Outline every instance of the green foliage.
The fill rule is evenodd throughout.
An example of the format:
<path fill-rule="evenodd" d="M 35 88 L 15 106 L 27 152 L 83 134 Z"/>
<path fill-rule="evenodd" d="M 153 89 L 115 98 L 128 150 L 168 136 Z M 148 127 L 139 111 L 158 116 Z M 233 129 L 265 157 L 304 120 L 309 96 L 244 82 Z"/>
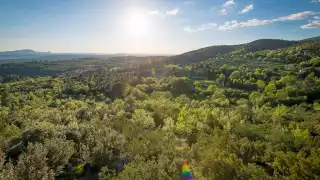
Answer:
<path fill-rule="evenodd" d="M 258 88 L 263 89 L 264 89 L 265 85 L 265 82 L 261 80 L 258 80 L 257 83 Z"/>
<path fill-rule="evenodd" d="M 143 128 L 149 129 L 155 127 L 155 124 L 153 119 L 150 114 L 145 111 L 146 110 L 140 109 L 136 109 L 133 115 L 132 119 L 133 123 L 134 123 L 138 126 L 142 127 Z"/>
<path fill-rule="evenodd" d="M 317 102 L 316 101 L 313 105 L 314 110 L 320 111 L 320 104 Z"/>
<path fill-rule="evenodd" d="M 47 159 L 48 157 L 48 165 L 58 173 L 59 172 L 63 170 L 63 169 L 68 163 L 72 155 L 76 154 L 75 153 L 74 143 L 71 141 L 67 141 L 63 139 L 57 139 L 59 138 L 55 139 L 52 139 L 44 143 L 44 147 L 48 150 Z"/>
<path fill-rule="evenodd" d="M 173 64 L 170 64 L 166 66 L 166 69 L 168 69 L 171 75 L 176 75 L 176 73 L 182 68 L 177 65 Z"/>
<path fill-rule="evenodd" d="M 84 171 L 84 165 L 82 164 L 78 165 L 75 167 L 75 172 L 78 174 L 82 174 Z"/>
<path fill-rule="evenodd" d="M 20 130 L 17 126 L 13 125 L 11 125 L 7 123 L 2 120 L 0 120 L 0 139 L 5 140 L 5 139 L 9 139 L 13 137 L 18 136 L 20 132 Z"/>
<path fill-rule="evenodd" d="M 261 40 L 246 45 L 216 48 L 213 53 L 221 53 L 215 57 L 204 48 L 201 57 L 212 57 L 210 60 L 186 66 L 171 64 L 164 67 L 162 62 L 147 61 L 146 65 L 139 64 L 139 69 L 132 65 L 120 70 L 101 69 L 91 72 L 55 77 L 28 78 L 24 77 L 9 77 L 0 86 L 0 179 L 16 180 L 21 179 L 90 179 L 99 177 L 99 179 L 177 179 L 181 178 L 179 169 L 182 161 L 187 160 L 191 165 L 195 179 L 319 179 L 320 149 L 319 103 L 320 84 L 318 64 L 319 41 L 294 42 Z M 177 151 L 175 147 L 182 144 L 188 147 L 183 151 Z M 169 71 L 174 76 L 162 77 Z M 275 42 L 280 43 L 274 47 L 270 46 Z M 274 49 L 280 47 L 285 49 Z"/>
<path fill-rule="evenodd" d="M 14 166 L 10 163 L 5 165 L 4 169 L 0 172 L 0 177 L 6 177 L 9 179 L 28 179 L 33 180 L 54 179 L 54 174 L 52 170 L 47 166 L 47 160 L 46 156 L 48 152 L 41 144 L 30 144 L 28 148 L 27 153 L 24 153 L 20 156 L 18 161 L 16 165 Z M 9 177 L 8 175 L 13 175 Z"/>
<path fill-rule="evenodd" d="M 169 83 L 170 83 L 171 90 L 175 93 L 182 94 L 188 94 L 192 93 L 194 88 L 193 85 L 192 81 L 188 78 L 184 77 L 180 78 L 172 78 Z"/>
<path fill-rule="evenodd" d="M 174 177 L 170 177 L 165 170 L 165 166 L 161 166 L 161 164 L 154 160 L 148 160 L 146 161 L 138 157 L 135 161 L 134 163 L 130 163 L 125 166 L 125 171 L 121 172 L 118 179 L 123 180 L 139 179 L 144 180 L 149 180 L 153 179 L 166 180 L 174 179 Z"/>

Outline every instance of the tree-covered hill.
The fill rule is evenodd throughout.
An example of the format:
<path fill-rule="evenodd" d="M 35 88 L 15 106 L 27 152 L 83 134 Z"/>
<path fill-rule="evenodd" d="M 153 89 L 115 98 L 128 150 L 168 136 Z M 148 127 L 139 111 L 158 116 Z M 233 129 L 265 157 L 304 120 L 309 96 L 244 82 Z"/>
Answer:
<path fill-rule="evenodd" d="M 1 63 L 0 66 L 0 79 L 10 79 L 14 76 L 28 76 L 32 77 L 39 76 L 50 76 L 74 72 L 86 73 L 98 70 L 102 67 L 119 69 L 124 72 L 132 72 L 144 74 L 152 74 L 147 72 L 157 68 L 157 72 L 164 71 L 164 67 L 168 64 L 178 64 L 187 65 L 200 63 L 201 61 L 215 60 L 217 64 L 233 63 L 242 64 L 246 64 L 250 61 L 253 66 L 260 65 L 267 63 L 282 63 L 308 61 L 313 57 L 319 55 L 319 40 L 285 41 L 286 40 L 262 39 L 245 44 L 239 45 L 233 45 L 213 46 L 200 49 L 195 51 L 191 51 L 180 55 L 168 57 L 162 56 L 124 56 L 97 58 L 98 57 L 82 58 L 66 61 L 49 61 L 45 59 L 40 61 L 24 62 L 19 62 Z M 160 77 L 165 74 L 160 73 Z"/>
<path fill-rule="evenodd" d="M 262 39 L 251 42 L 246 44 L 234 45 L 232 45 L 212 46 L 196 50 L 185 53 L 167 58 L 167 62 L 169 63 L 176 64 L 185 64 L 197 62 L 209 59 L 210 58 L 214 58 L 216 55 L 229 53 L 233 51 L 250 52 L 254 52 L 264 50 L 272 50 L 289 47 L 290 46 L 298 44 L 301 42 L 303 42 L 311 40 L 315 40 L 320 37 L 314 37 L 316 38 L 312 38 L 300 41 L 291 41 L 276 39 Z"/>
<path fill-rule="evenodd" d="M 315 61 L 311 59 L 317 59 L 318 56 L 320 56 L 320 40 L 311 40 L 307 41 L 302 41 L 294 45 L 284 48 L 275 49 L 271 50 L 262 50 L 253 52 L 246 49 L 247 48 L 243 48 L 224 54 L 220 54 L 208 60 L 209 61 L 214 61 L 222 63 L 228 63 L 232 62 L 240 64 L 242 63 L 245 64 L 250 62 L 253 63 L 270 63 L 268 64 L 277 63 L 281 63 L 285 64 L 292 63 L 311 63 L 308 61 Z"/>
<path fill-rule="evenodd" d="M 301 40 L 302 41 L 316 40 L 320 40 L 320 36 L 316 36 L 316 37 L 309 38 Z"/>

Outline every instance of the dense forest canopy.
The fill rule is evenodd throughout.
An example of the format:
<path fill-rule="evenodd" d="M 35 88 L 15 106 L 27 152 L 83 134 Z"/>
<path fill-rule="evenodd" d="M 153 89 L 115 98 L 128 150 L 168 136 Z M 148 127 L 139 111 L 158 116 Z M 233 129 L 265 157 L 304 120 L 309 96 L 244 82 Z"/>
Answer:
<path fill-rule="evenodd" d="M 99 179 L 103 180 L 150 179 L 172 180 L 181 178 L 179 167 L 184 160 L 189 161 L 195 179 L 320 179 L 320 40 L 312 40 L 297 42 L 274 40 L 260 40 L 244 45 L 229 47 L 221 52 L 205 54 L 206 50 L 195 52 L 206 58 L 195 61 L 184 60 L 173 63 L 167 59 L 147 57 L 142 61 L 135 60 L 129 61 L 119 58 L 115 61 L 91 60 L 44 62 L 14 63 L 0 65 L 1 72 L 0 95 L 0 179 L 16 180 L 21 179 L 39 180 L 46 179 Z M 177 151 L 176 146 L 182 144 L 188 148 L 182 151 Z M 81 70 L 91 67 L 89 71 Z"/>

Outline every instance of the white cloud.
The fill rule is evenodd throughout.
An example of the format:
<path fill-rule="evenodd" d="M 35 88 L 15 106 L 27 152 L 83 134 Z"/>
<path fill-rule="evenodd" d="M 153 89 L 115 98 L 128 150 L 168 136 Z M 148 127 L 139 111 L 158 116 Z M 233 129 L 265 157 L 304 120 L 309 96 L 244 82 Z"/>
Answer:
<path fill-rule="evenodd" d="M 161 13 L 157 10 L 151 10 L 153 11 L 149 11 L 148 14 L 153 15 Z"/>
<path fill-rule="evenodd" d="M 227 10 L 225 9 L 221 9 L 219 12 L 220 13 L 218 14 L 225 15 L 227 14 Z"/>
<path fill-rule="evenodd" d="M 320 28 L 320 20 L 312 20 L 310 21 L 309 22 L 309 23 L 305 25 L 299 26 L 303 29 L 311 29 Z"/>
<path fill-rule="evenodd" d="M 316 12 L 310 11 L 307 11 L 299 13 L 288 15 L 290 16 L 281 17 L 273 20 L 276 21 L 286 21 L 297 20 L 301 20 L 305 19 L 310 16 L 313 15 L 317 14 Z"/>
<path fill-rule="evenodd" d="M 180 8 L 174 8 L 176 9 L 168 10 L 166 13 L 166 14 L 171 15 L 177 15 L 179 12 Z"/>
<path fill-rule="evenodd" d="M 219 26 L 215 23 L 205 23 L 207 24 L 202 24 L 200 27 L 196 28 L 194 28 L 194 29 L 189 26 L 184 27 L 183 30 L 187 32 L 188 33 L 192 33 L 200 31 L 211 30 L 216 29 L 217 26 Z"/>
<path fill-rule="evenodd" d="M 308 11 L 304 11 L 306 12 L 302 12 L 289 15 L 273 19 L 266 20 L 252 19 L 247 21 L 241 22 L 239 22 L 236 20 L 226 22 L 222 25 L 218 25 L 214 23 L 209 23 L 199 26 L 201 27 L 195 28 L 193 29 L 188 26 L 183 29 L 187 32 L 194 32 L 208 30 L 214 29 L 219 30 L 231 30 L 233 29 L 246 27 L 261 26 L 277 22 L 286 21 L 302 20 L 306 19 L 310 16 L 314 15 L 319 14 L 318 12 Z M 318 20 L 312 20 L 314 21 L 309 21 L 309 23 L 305 25 L 301 26 L 301 28 L 305 29 L 318 28 L 320 23 L 320 21 Z"/>
<path fill-rule="evenodd" d="M 233 20 L 233 21 L 230 22 L 232 23 L 237 23 L 237 20 Z"/>
<path fill-rule="evenodd" d="M 247 6 L 239 13 L 246 13 L 251 11 L 252 9 L 253 11 L 253 4 Z"/>
<path fill-rule="evenodd" d="M 315 16 L 312 18 L 316 19 L 320 19 L 320 16 Z"/>
<path fill-rule="evenodd" d="M 183 4 L 187 5 L 193 3 L 193 1 L 187 1 L 183 2 Z"/>
<path fill-rule="evenodd" d="M 235 20 L 226 22 L 225 21 L 224 25 L 222 25 L 218 26 L 218 30 L 229 30 L 238 28 L 245 27 L 260 26 L 272 23 L 272 21 L 270 20 L 264 20 L 253 19 L 243 22 L 239 22 Z"/>
<path fill-rule="evenodd" d="M 315 3 L 319 3 L 320 1 L 320 0 L 312 0 L 311 2 Z"/>
<path fill-rule="evenodd" d="M 214 29 L 218 26 L 217 25 L 216 23 L 206 23 L 208 24 L 204 24 L 200 26 L 197 30 L 198 31 L 202 31 L 207 30 Z"/>
<path fill-rule="evenodd" d="M 229 0 L 223 4 L 223 8 L 224 7 L 230 6 L 235 4 L 234 0 Z"/>
<path fill-rule="evenodd" d="M 235 21 L 227 22 L 223 25 L 218 26 L 218 30 L 228 30 L 245 27 L 260 26 L 270 24 L 276 22 L 283 21 L 287 21 L 302 20 L 308 18 L 309 16 L 317 14 L 316 12 L 310 11 L 306 11 L 304 12 L 298 13 L 274 19 L 269 20 L 265 20 L 253 19 L 243 22 L 237 22 Z"/>
<path fill-rule="evenodd" d="M 195 32 L 194 29 L 190 28 L 190 26 L 187 26 L 183 28 L 184 31 L 188 33 L 192 33 Z"/>

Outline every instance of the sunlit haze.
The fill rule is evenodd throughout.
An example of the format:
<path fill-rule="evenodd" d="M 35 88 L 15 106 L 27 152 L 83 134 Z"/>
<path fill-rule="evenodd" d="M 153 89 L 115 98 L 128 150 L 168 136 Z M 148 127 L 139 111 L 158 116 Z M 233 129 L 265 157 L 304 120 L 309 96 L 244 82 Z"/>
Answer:
<path fill-rule="evenodd" d="M 239 44 L 262 38 L 274 38 L 294 40 L 320 35 L 320 24 L 319 15 L 320 5 L 319 1 L 303 0 L 290 0 L 290 6 L 287 0 L 273 0 L 263 1 L 241 0 L 195 0 L 191 1 L 181 0 L 170 1 L 166 0 L 98 0 L 94 1 L 86 0 L 47 1 L 39 0 L 0 0 L 0 51 L 23 49 L 33 49 L 39 51 L 44 51 L 74 53 L 126 53 L 175 54 L 211 45 L 224 44 Z"/>

